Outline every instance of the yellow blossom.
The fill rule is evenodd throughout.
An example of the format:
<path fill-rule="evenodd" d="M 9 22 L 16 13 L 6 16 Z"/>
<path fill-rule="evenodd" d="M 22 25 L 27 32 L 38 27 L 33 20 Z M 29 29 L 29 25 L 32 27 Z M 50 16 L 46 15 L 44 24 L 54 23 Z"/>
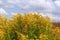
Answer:
<path fill-rule="evenodd" d="M 48 35 L 40 34 L 40 38 L 39 36 L 40 40 L 47 40 L 48 39 L 47 36 Z"/>
<path fill-rule="evenodd" d="M 25 40 L 25 35 L 24 35 L 21 33 L 17 31 L 16 32 L 18 36 L 19 40 Z"/>
<path fill-rule="evenodd" d="M 0 37 L 4 37 L 5 32 L 1 29 L 0 30 Z"/>

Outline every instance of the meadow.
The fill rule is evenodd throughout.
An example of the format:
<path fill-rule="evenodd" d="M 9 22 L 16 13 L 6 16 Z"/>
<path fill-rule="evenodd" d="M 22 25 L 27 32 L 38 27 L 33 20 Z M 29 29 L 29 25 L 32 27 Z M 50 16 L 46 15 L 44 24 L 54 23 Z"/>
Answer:
<path fill-rule="evenodd" d="M 3 16 L 0 16 L 0 40 L 60 40 L 60 29 L 57 25 L 55 28 L 53 24 L 52 24 L 49 16 L 45 16 L 45 18 L 43 15 L 36 13 L 38 14 L 34 13 L 30 13 L 24 14 L 18 13 L 18 14 L 13 16 L 12 19 L 12 20 L 7 17 Z"/>

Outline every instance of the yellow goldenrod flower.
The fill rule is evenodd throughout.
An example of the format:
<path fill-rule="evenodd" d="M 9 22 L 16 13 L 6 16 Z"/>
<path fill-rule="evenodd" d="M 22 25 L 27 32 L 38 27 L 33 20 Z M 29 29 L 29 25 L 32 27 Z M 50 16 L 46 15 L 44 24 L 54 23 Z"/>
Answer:
<path fill-rule="evenodd" d="M 18 36 L 19 40 L 25 40 L 25 35 L 24 35 L 21 33 L 17 31 L 16 32 Z"/>
<path fill-rule="evenodd" d="M 47 25 L 46 28 L 47 31 L 49 29 Z"/>
<path fill-rule="evenodd" d="M 0 37 L 4 37 L 5 32 L 1 29 L 0 30 Z"/>
<path fill-rule="evenodd" d="M 48 35 L 40 34 L 40 38 L 39 36 L 40 40 L 47 40 L 48 39 L 47 36 Z"/>

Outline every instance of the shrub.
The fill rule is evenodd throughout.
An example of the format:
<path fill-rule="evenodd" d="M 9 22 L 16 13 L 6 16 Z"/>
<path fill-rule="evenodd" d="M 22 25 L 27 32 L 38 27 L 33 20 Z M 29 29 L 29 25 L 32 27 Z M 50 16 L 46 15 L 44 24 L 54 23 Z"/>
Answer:
<path fill-rule="evenodd" d="M 18 13 L 17 15 L 14 15 L 12 20 L 7 18 L 8 17 L 0 16 L 0 40 L 60 40 L 60 28 L 59 27 L 53 28 L 53 25 L 52 24 L 49 16 L 45 16 L 45 17 L 40 14 L 35 13 L 31 13 L 25 14 Z"/>

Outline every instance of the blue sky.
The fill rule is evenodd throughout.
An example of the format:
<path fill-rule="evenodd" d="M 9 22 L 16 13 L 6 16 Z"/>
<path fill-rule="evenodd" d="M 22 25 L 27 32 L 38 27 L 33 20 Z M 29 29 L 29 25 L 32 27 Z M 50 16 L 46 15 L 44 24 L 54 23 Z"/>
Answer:
<path fill-rule="evenodd" d="M 2 16 L 6 15 L 4 16 L 10 16 L 14 15 L 19 12 L 23 13 L 36 12 L 40 13 L 44 16 L 48 15 L 49 16 L 51 17 L 51 20 L 55 20 L 59 22 L 60 20 L 60 0 L 0 0 L 0 15 L 4 15 Z"/>

